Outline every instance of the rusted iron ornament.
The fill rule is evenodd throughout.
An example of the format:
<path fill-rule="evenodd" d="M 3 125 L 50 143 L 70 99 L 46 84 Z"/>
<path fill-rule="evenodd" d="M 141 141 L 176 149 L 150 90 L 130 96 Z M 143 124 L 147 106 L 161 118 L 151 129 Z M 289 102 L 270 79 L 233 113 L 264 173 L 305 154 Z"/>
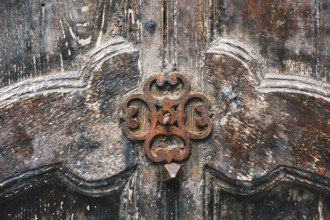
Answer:
<path fill-rule="evenodd" d="M 199 93 L 190 94 L 190 87 L 187 80 L 182 74 L 173 73 L 171 74 L 164 74 L 151 76 L 145 83 L 143 89 L 144 94 L 134 94 L 125 99 L 123 104 L 124 116 L 123 115 L 124 124 L 123 128 L 126 135 L 133 140 L 145 140 L 144 147 L 146 155 L 151 161 L 158 163 L 165 162 L 170 163 L 174 161 L 180 162 L 189 156 L 191 149 L 190 139 L 200 140 L 206 138 L 210 133 L 212 129 L 212 123 L 209 116 L 210 102 L 208 98 L 204 95 Z"/>

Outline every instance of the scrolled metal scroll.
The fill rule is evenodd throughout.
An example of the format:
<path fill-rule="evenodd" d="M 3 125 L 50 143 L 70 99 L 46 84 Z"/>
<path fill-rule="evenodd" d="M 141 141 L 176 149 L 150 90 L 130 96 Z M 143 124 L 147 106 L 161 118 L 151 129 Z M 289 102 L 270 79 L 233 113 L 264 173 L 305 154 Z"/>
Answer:
<path fill-rule="evenodd" d="M 144 147 L 146 156 L 152 161 L 158 163 L 164 162 L 169 163 L 173 161 L 180 162 L 187 158 L 191 151 L 191 143 L 190 139 L 194 139 L 198 140 L 206 138 L 210 133 L 212 129 L 212 124 L 209 111 L 210 107 L 210 101 L 204 94 L 198 93 L 190 94 L 190 87 L 187 80 L 183 74 L 176 73 L 164 74 L 151 76 L 145 83 L 143 89 L 144 94 L 134 94 L 126 98 L 123 104 L 124 116 L 123 114 L 124 126 L 124 131 L 128 138 L 135 140 L 144 140 Z"/>

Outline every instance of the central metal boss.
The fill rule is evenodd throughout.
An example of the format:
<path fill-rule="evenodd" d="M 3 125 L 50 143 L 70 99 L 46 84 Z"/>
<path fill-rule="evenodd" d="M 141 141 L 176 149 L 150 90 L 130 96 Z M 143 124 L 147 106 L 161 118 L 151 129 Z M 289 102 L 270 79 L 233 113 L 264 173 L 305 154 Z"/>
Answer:
<path fill-rule="evenodd" d="M 124 121 L 124 132 L 131 140 L 144 140 L 144 147 L 146 156 L 152 161 L 159 163 L 163 162 L 170 163 L 174 161 L 180 162 L 189 156 L 191 149 L 190 139 L 204 139 L 209 135 L 212 129 L 212 124 L 209 116 L 210 102 L 208 98 L 203 94 L 199 93 L 190 93 L 190 87 L 186 78 L 181 74 L 173 73 L 169 74 L 154 75 L 147 79 L 143 88 L 143 94 L 133 94 L 126 98 L 123 104 L 124 116 L 122 117 Z"/>

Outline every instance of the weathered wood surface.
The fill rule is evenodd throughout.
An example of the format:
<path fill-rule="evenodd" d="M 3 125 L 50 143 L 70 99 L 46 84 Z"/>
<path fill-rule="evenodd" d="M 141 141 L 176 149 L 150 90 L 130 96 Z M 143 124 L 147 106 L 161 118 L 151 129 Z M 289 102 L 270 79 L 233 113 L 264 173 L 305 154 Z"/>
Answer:
<path fill-rule="evenodd" d="M 325 32 L 329 31 L 329 27 L 324 22 L 329 16 L 329 1 L 311 1 L 307 0 L 301 1 L 292 0 L 288 1 L 279 1 L 275 0 L 263 1 L 262 0 L 254 1 L 245 0 L 243 1 L 223 1 L 222 12 L 223 29 L 224 27 L 223 36 L 240 41 L 252 46 L 261 56 L 262 60 L 266 66 L 266 72 L 294 75 L 298 75 L 329 82 L 329 67 L 326 61 L 329 61 L 329 50 L 328 37 L 325 37 Z M 320 35 L 322 30 L 323 36 Z"/>
<path fill-rule="evenodd" d="M 218 43 L 206 53 L 205 60 L 206 78 L 209 80 L 204 87 L 206 93 L 212 97 L 214 105 L 214 126 L 213 133 L 206 156 L 206 163 L 233 178 L 243 180 L 251 180 L 264 176 L 280 165 L 294 166 L 325 176 L 330 177 L 329 169 L 330 165 L 330 127 L 328 121 L 330 106 L 328 94 L 329 84 L 305 81 L 301 82 L 292 77 L 288 80 L 283 80 L 279 82 L 275 79 L 262 79 L 258 68 L 257 61 L 247 52 L 233 46 L 233 42 Z"/>
<path fill-rule="evenodd" d="M 328 215 L 330 155 L 329 100 L 329 4 L 328 0 L 304 1 L 195 0 L 191 1 L 168 0 L 160 1 L 0 1 L 0 12 L 6 19 L 1 20 L 0 65 L 1 88 L 0 105 L 0 195 L 2 204 L 1 215 L 49 217 L 51 210 L 61 210 L 57 203 L 66 202 L 62 217 L 69 219 L 74 212 L 82 218 L 92 217 L 90 212 L 83 212 L 83 206 L 98 203 L 97 199 L 76 194 L 69 189 L 91 196 L 103 196 L 113 213 L 103 215 L 105 207 L 99 207 L 92 215 L 126 219 L 181 219 L 258 218 L 275 217 L 321 219 Z M 142 143 L 132 143 L 122 134 L 121 107 L 124 98 L 141 89 L 146 78 L 152 74 L 172 71 L 182 73 L 188 78 L 193 92 L 203 92 L 210 97 L 213 114 L 213 131 L 207 141 L 193 141 L 191 156 L 183 163 L 180 183 L 163 183 L 161 166 L 150 161 L 144 155 Z M 36 200 L 30 205 L 18 198 L 28 198 L 39 193 L 42 198 L 40 204 Z M 42 212 L 38 209 L 51 197 L 55 202 Z M 70 209 L 72 200 L 85 200 L 80 207 Z M 64 191 L 70 201 L 60 199 Z M 53 194 L 47 191 L 58 188 L 62 189 Z M 61 188 L 63 181 L 70 189 Z"/>
<path fill-rule="evenodd" d="M 3 17 L 0 28 L 2 30 L 0 46 L 2 50 L 0 64 L 1 85 L 5 86 L 34 76 L 49 74 L 64 71 L 74 71 L 79 65 L 79 57 L 87 51 L 116 36 L 123 36 L 137 44 L 141 52 L 143 74 L 147 75 L 159 71 L 177 69 L 191 75 L 196 86 L 200 76 L 203 52 L 217 37 L 224 37 L 243 42 L 251 47 L 258 53 L 267 73 L 276 73 L 292 75 L 298 75 L 322 81 L 329 81 L 329 4 L 328 0 L 312 1 L 251 1 L 247 0 L 235 1 L 221 1 L 217 0 L 203 1 L 166 1 L 162 2 L 110 1 L 83 2 L 71 1 L 41 1 L 0 1 L 0 12 Z"/>
<path fill-rule="evenodd" d="M 305 186 L 297 185 L 296 183 L 288 182 L 283 182 L 271 188 L 265 190 L 261 190 L 251 195 L 241 195 L 223 190 L 223 181 L 219 181 L 219 177 L 216 177 L 207 173 L 206 178 L 206 182 L 209 186 L 206 190 L 205 195 L 206 199 L 205 208 L 206 219 L 328 219 L 330 207 L 329 206 L 329 196 L 319 191 L 311 189 Z"/>
<path fill-rule="evenodd" d="M 114 220 L 119 219 L 119 214 L 120 206 L 118 194 L 101 197 L 91 197 L 75 192 L 62 183 L 53 179 L 49 179 L 53 181 L 45 185 L 39 185 L 38 187 L 17 196 L 9 200 L 0 201 L 1 207 L 0 214 L 0 218 L 4 220 L 15 219 L 92 219 L 112 219 Z"/>
<path fill-rule="evenodd" d="M 27 85 L 21 84 L 17 90 L 14 86 L 4 88 L 7 96 L 2 100 L 1 119 L 1 151 L 0 166 L 1 171 L 0 178 L 4 180 L 19 174 L 51 164 L 62 163 L 64 168 L 85 181 L 94 180 L 102 180 L 129 170 L 133 169 L 136 163 L 136 148 L 123 137 L 119 123 L 120 115 L 121 97 L 134 87 L 138 80 L 138 53 L 132 46 L 125 43 L 121 40 L 114 40 L 91 52 L 87 57 L 83 67 L 76 73 L 72 74 L 70 78 L 64 74 L 57 76 L 45 77 L 30 81 Z M 117 183 L 122 186 L 126 183 L 124 179 Z M 105 193 L 91 190 L 90 194 Z M 122 79 L 124 73 L 126 77 Z"/>

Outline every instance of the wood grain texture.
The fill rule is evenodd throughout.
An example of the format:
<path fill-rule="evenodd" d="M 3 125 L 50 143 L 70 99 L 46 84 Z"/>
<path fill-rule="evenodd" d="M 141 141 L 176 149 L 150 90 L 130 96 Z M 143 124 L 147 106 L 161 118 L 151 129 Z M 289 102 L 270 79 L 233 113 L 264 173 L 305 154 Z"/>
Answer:
<path fill-rule="evenodd" d="M 246 181 L 252 181 L 269 173 L 278 166 L 283 165 L 297 167 L 313 173 L 329 177 L 329 161 L 330 129 L 328 121 L 330 105 L 329 107 L 328 87 L 308 90 L 307 86 L 300 89 L 295 82 L 285 78 L 281 80 L 287 83 L 287 88 L 278 87 L 274 90 L 264 93 L 262 88 L 259 92 L 257 85 L 271 89 L 271 86 L 264 86 L 264 80 L 258 79 L 258 72 L 253 71 L 253 56 L 243 50 L 239 53 L 232 49 L 230 55 L 225 47 L 216 47 L 209 50 L 205 57 L 206 79 L 208 83 L 205 87 L 208 94 L 212 97 L 214 105 L 214 124 L 213 135 L 208 145 L 206 157 L 206 163 L 231 178 Z M 306 95 L 304 89 L 313 95 Z"/>
<path fill-rule="evenodd" d="M 102 46 L 97 50 L 91 52 L 85 66 L 81 70 L 78 87 L 74 84 L 66 90 L 62 91 L 63 86 L 71 83 L 70 79 L 56 78 L 48 85 L 46 80 L 36 80 L 36 85 L 34 90 L 17 97 L 9 97 L 6 104 L 1 109 L 1 168 L 1 181 L 9 178 L 40 167 L 59 162 L 72 173 L 85 181 L 106 179 L 117 174 L 133 168 L 136 163 L 135 157 L 136 153 L 135 147 L 123 137 L 120 126 L 120 115 L 121 97 L 129 91 L 137 81 L 138 71 L 137 63 L 138 53 L 132 46 L 126 44 L 121 40 L 115 40 Z M 127 76 L 123 79 L 123 74 Z"/>
<path fill-rule="evenodd" d="M 330 142 L 329 133 L 329 0 L 302 1 L 248 0 L 170 0 L 154 1 L 114 0 L 84 1 L 70 0 L 18 1 L 0 1 L 0 12 L 4 19 L 0 23 L 1 36 L 0 49 L 0 153 L 0 216 L 22 218 L 33 216 L 50 218 L 56 210 L 62 218 L 76 218 L 167 219 L 258 219 L 276 216 L 280 218 L 326 218 L 329 214 Z M 192 141 L 192 151 L 190 157 L 183 161 L 180 181 L 174 184 L 161 182 L 162 168 L 146 158 L 142 143 L 129 141 L 122 133 L 122 101 L 131 94 L 141 91 L 143 82 L 152 74 L 174 71 L 185 74 L 194 92 L 202 92 L 210 97 L 213 114 L 213 131 L 206 141 Z M 29 204 L 26 199 L 37 195 L 42 200 L 32 199 Z"/>
<path fill-rule="evenodd" d="M 330 56 L 330 25 L 329 27 L 330 19 L 330 2 L 327 0 L 320 0 L 319 3 L 319 7 L 318 9 L 319 13 L 318 15 L 319 19 L 319 23 L 316 24 L 319 25 L 319 39 L 318 43 L 319 57 L 318 55 L 319 62 L 318 77 L 323 78 L 328 82 L 329 82 L 329 74 L 330 68 L 329 64 Z"/>
<path fill-rule="evenodd" d="M 269 73 L 304 76 L 321 81 L 328 81 L 328 47 L 328 4 L 327 0 L 315 1 L 230 1 L 222 0 L 186 1 L 166 0 L 158 2 L 120 1 L 109 1 L 101 0 L 96 2 L 56 1 L 19 1 L 15 3 L 2 0 L 0 9 L 5 19 L 1 22 L 2 39 L 0 47 L 3 51 L 0 64 L 2 82 L 1 86 L 5 86 L 21 80 L 40 75 L 46 75 L 66 71 L 75 71 L 79 65 L 79 58 L 83 54 L 116 36 L 123 36 L 140 47 L 141 69 L 141 74 L 146 76 L 158 71 L 169 71 L 174 69 L 185 72 L 193 79 L 195 86 L 200 79 L 203 52 L 212 42 L 220 37 L 231 38 L 249 45 L 259 54 Z M 66 7 L 70 10 L 60 10 Z"/>
<path fill-rule="evenodd" d="M 324 59 L 329 60 L 326 56 L 329 45 L 323 43 L 327 38 L 325 33 L 321 38 L 320 31 L 324 32 L 329 29 L 324 22 L 328 15 L 325 11 L 327 3 L 320 1 L 298 1 L 294 0 L 286 1 L 252 1 L 248 0 L 240 1 L 227 1 L 225 0 L 222 7 L 223 37 L 234 39 L 245 43 L 254 48 L 261 57 L 269 73 L 297 75 L 328 82 L 330 72 L 326 70 L 326 63 Z M 322 12 L 320 14 L 320 8 L 322 8 Z"/>
<path fill-rule="evenodd" d="M 198 83 L 201 79 L 201 75 L 202 56 L 204 52 L 205 45 L 204 26 L 203 15 L 204 17 L 203 6 L 203 0 L 197 0 L 189 1 L 185 0 L 183 1 L 177 1 L 177 5 L 178 11 L 177 20 L 178 18 L 177 25 L 178 32 L 177 41 L 177 65 L 176 69 L 185 73 L 189 74 L 193 88 L 198 86 Z"/>
<path fill-rule="evenodd" d="M 1 201 L 0 215 L 1 219 L 78 219 L 91 219 L 95 218 L 100 219 L 119 219 L 119 194 L 110 195 L 105 197 L 97 198 L 90 197 L 76 192 L 57 180 L 53 180 L 53 181 L 43 184 L 38 187 L 20 194 L 15 197 Z"/>
<path fill-rule="evenodd" d="M 326 219 L 329 211 L 329 197 L 322 192 L 314 189 L 308 186 L 301 185 L 296 183 L 295 178 L 283 180 L 275 185 L 266 189 L 256 190 L 251 195 L 243 195 L 239 193 L 231 191 L 233 189 L 224 188 L 224 179 L 218 176 L 214 176 L 211 172 L 207 172 L 206 179 L 206 184 L 209 186 L 205 193 L 205 219 L 226 219 L 230 218 L 241 219 L 276 219 L 295 218 L 299 219 L 303 218 L 312 219 Z M 231 185 L 235 185 L 235 183 L 230 183 Z"/>
<path fill-rule="evenodd" d="M 2 52 L 0 56 L 0 73 L 1 81 L 0 86 L 6 86 L 15 82 L 42 75 L 46 75 L 69 71 L 76 71 L 79 67 L 82 56 L 92 49 L 99 46 L 103 43 L 119 36 L 126 36 L 125 32 L 128 28 L 126 25 L 125 14 L 128 9 L 124 8 L 124 1 L 77 1 L 71 0 L 67 1 L 39 0 L 34 1 L 0 1 L 0 12 L 2 16 L 6 18 L 0 22 L 1 36 L 0 48 Z"/>

